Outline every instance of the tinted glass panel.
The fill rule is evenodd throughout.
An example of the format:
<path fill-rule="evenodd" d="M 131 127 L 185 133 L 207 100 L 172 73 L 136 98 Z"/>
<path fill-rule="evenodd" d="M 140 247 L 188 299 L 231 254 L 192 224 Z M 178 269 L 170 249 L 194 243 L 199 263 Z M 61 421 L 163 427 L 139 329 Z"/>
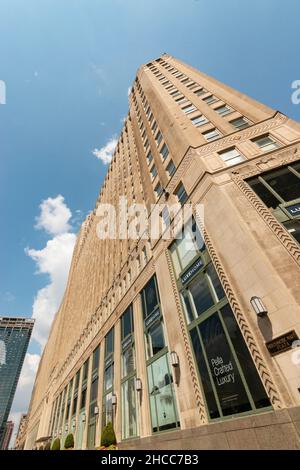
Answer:
<path fill-rule="evenodd" d="M 278 171 L 272 173 L 263 177 L 266 182 L 286 201 L 289 201 L 300 197 L 300 179 L 293 173 L 287 168 L 285 168 Z"/>
<path fill-rule="evenodd" d="M 221 323 L 217 313 L 201 323 L 199 327 L 212 377 L 214 382 L 222 411 L 224 416 L 244 412 L 251 410 L 251 406 L 239 373 L 237 366 L 230 348 Z"/>
<path fill-rule="evenodd" d="M 265 205 L 269 208 L 275 209 L 278 205 L 280 202 L 256 177 L 254 180 L 252 180 L 248 181 L 248 183 L 259 198 L 263 201 Z"/>
<path fill-rule="evenodd" d="M 198 328 L 194 328 L 191 332 L 191 337 L 194 350 L 195 357 L 198 368 L 201 381 L 205 396 L 209 414 L 211 419 L 214 419 L 220 417 L 212 386 L 207 367 L 204 358 L 197 329 Z"/>
<path fill-rule="evenodd" d="M 189 290 L 192 296 L 198 316 L 205 311 L 211 307 L 214 303 L 213 299 L 211 294 L 206 280 L 204 276 L 200 276 L 189 284 Z"/>
<path fill-rule="evenodd" d="M 241 366 L 255 405 L 258 408 L 270 406 L 270 402 L 268 398 L 250 354 L 231 309 L 229 305 L 226 305 L 221 311 L 225 323 L 239 362 Z"/>

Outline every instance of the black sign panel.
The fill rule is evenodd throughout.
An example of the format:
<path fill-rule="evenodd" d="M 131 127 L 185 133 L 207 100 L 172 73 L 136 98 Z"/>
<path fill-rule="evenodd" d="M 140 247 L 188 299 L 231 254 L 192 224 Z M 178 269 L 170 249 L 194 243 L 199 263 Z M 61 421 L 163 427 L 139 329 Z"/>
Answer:
<path fill-rule="evenodd" d="M 293 342 L 298 340 L 299 339 L 295 331 L 293 330 L 272 340 L 266 343 L 267 348 L 271 355 L 272 356 L 282 353 L 291 349 L 292 349 L 292 346 Z"/>
<path fill-rule="evenodd" d="M 203 263 L 201 259 L 200 258 L 196 260 L 196 262 L 191 265 L 188 270 L 185 271 L 181 276 L 181 281 L 183 285 L 187 283 L 190 279 L 191 278 L 203 267 Z"/>
<path fill-rule="evenodd" d="M 292 217 L 300 217 L 300 202 L 289 206 L 286 206 L 285 208 Z"/>

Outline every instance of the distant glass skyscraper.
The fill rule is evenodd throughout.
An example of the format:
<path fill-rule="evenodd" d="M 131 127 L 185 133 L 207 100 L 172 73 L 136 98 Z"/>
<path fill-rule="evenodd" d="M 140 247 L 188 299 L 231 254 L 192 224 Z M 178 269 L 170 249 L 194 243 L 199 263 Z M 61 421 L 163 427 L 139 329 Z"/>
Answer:
<path fill-rule="evenodd" d="M 32 331 L 34 320 L 26 318 L 0 318 L 0 449 L 5 434 L 6 424 L 10 411 L 16 388 Z"/>

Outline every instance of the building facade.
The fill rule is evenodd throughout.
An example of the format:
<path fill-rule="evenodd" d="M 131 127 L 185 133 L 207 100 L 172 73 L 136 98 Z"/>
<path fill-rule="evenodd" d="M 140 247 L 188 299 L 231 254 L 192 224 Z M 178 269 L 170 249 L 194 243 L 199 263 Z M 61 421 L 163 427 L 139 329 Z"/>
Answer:
<path fill-rule="evenodd" d="M 129 99 L 129 112 L 93 211 L 84 222 L 78 236 L 63 302 L 55 318 L 39 367 L 31 403 L 25 448 L 30 449 L 41 436 L 64 437 L 70 432 L 74 433 L 76 449 L 87 449 L 100 445 L 101 430 L 109 421 L 113 422 L 118 441 L 122 448 L 246 448 L 249 442 L 261 449 L 276 445 L 299 449 L 300 359 L 298 352 L 300 329 L 300 125 L 281 113 L 273 110 L 168 55 L 164 55 L 139 68 Z M 280 429 L 273 424 L 278 422 L 287 439 L 284 445 L 281 438 L 274 444 L 274 436 Z M 112 204 L 114 216 L 104 225 Z M 141 204 L 138 217 L 132 208 L 133 204 Z M 118 230 L 114 230 L 112 220 L 119 221 Z M 124 217 L 124 203 L 130 208 Z M 126 236 L 131 230 L 139 236 Z"/>
<path fill-rule="evenodd" d="M 2 317 L 0 320 L 0 446 L 4 437 L 5 429 L 5 425 L 8 418 L 18 382 L 34 323 L 34 320 L 27 318 L 6 318 Z"/>
<path fill-rule="evenodd" d="M 34 320 L 26 318 L 1 317 L 0 320 L 0 446 L 2 443 L 5 432 L 5 427 L 10 411 L 16 388 L 31 335 L 32 329 L 34 324 Z"/>
<path fill-rule="evenodd" d="M 8 450 L 12 434 L 14 427 L 14 423 L 11 421 L 7 421 L 5 424 L 4 434 L 3 437 L 1 450 Z"/>
<path fill-rule="evenodd" d="M 27 422 L 27 414 L 22 414 L 20 420 L 18 430 L 16 437 L 14 449 L 17 450 L 23 450 L 25 445 L 26 436 Z"/>

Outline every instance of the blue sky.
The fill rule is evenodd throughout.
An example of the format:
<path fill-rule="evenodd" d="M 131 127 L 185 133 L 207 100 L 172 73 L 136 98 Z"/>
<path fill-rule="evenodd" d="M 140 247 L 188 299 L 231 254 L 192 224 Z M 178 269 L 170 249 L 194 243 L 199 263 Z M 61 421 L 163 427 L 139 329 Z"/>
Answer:
<path fill-rule="evenodd" d="M 295 119 L 300 121 L 300 107 L 291 103 L 291 83 L 300 78 L 298 50 L 300 4 L 299 0 L 226 0 L 41 0 L 0 0 L 0 79 L 6 82 L 6 105 L 0 105 L 0 208 L 1 214 L 0 315 L 31 316 L 34 299 L 40 290 L 49 284 L 49 273 L 37 274 L 38 265 L 36 260 L 26 254 L 25 249 L 43 250 L 49 241 L 56 237 L 55 231 L 35 228 L 35 219 L 40 213 L 41 201 L 63 195 L 60 208 L 69 208 L 72 214 L 67 220 L 66 233 L 77 232 L 80 220 L 93 208 L 106 168 L 92 153 L 93 148 L 102 148 L 112 137 L 120 132 L 122 118 L 126 115 L 128 106 L 127 90 L 134 78 L 139 65 L 167 52 Z M 37 341 L 32 341 L 29 352 L 38 355 L 41 347 Z"/>

